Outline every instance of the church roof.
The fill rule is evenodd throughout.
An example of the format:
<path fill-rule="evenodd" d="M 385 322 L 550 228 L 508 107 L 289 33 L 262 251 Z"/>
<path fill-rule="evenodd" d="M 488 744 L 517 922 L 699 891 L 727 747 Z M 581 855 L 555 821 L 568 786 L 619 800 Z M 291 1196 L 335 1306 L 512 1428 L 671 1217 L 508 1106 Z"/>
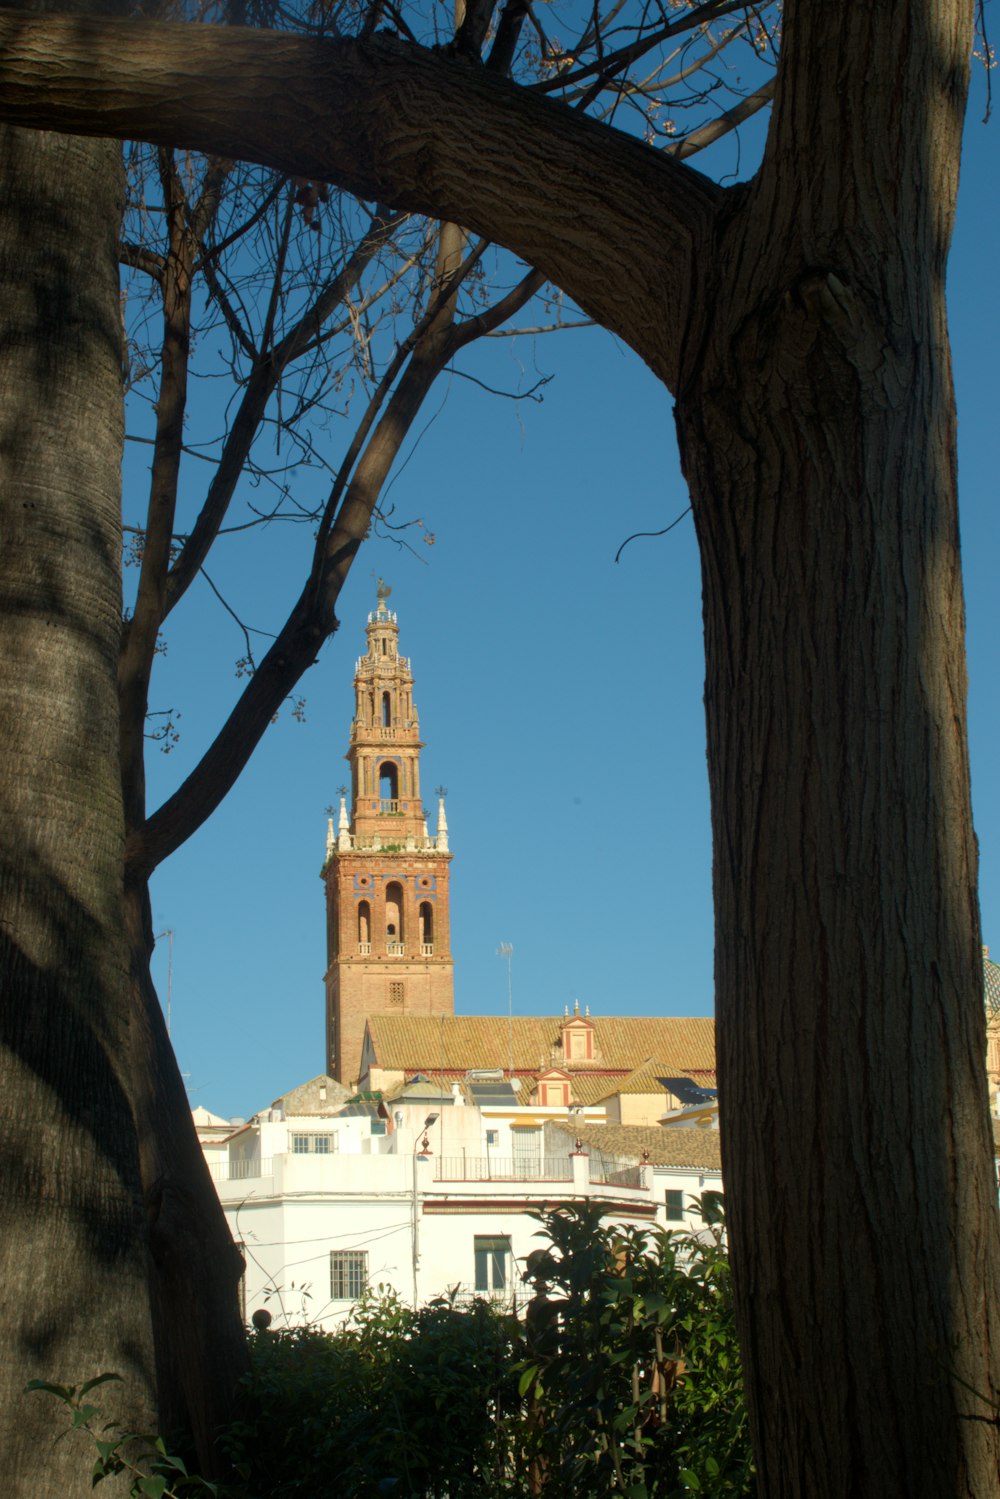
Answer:
<path fill-rule="evenodd" d="M 334 1115 L 340 1111 L 342 1106 L 352 1095 L 350 1090 L 334 1079 L 324 1075 L 320 1075 L 295 1088 L 273 1101 L 271 1108 L 281 1107 L 286 1117 Z"/>
<path fill-rule="evenodd" d="M 471 1069 L 500 1068 L 508 1071 L 512 1053 L 515 1072 L 537 1073 L 556 1063 L 574 1075 L 574 1095 L 582 1073 L 604 1074 L 606 1095 L 608 1075 L 627 1074 L 653 1056 L 662 1060 L 667 1075 L 715 1071 L 714 1022 L 710 1017 L 589 1017 L 595 1040 L 594 1060 L 566 1059 L 562 1052 L 562 1032 L 566 1017 L 488 1016 L 422 1016 L 381 1014 L 368 1016 L 367 1025 L 376 1067 L 391 1071 L 462 1074 Z"/>
<path fill-rule="evenodd" d="M 642 1162 L 644 1152 L 648 1152 L 649 1165 L 711 1171 L 721 1171 L 721 1147 L 719 1131 L 715 1129 L 595 1124 L 573 1118 L 566 1122 L 553 1123 L 546 1126 L 547 1130 L 556 1129 L 571 1139 L 579 1139 L 591 1154 L 598 1152 L 604 1157 L 617 1161 Z"/>

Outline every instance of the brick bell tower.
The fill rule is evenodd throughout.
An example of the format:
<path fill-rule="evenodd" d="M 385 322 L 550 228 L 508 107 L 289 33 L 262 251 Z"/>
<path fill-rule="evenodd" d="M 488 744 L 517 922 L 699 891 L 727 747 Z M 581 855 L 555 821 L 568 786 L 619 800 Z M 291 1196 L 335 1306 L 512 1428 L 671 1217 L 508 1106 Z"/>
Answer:
<path fill-rule="evenodd" d="M 398 652 L 398 618 L 386 606 L 391 590 L 379 579 L 376 610 L 367 617 L 367 654 L 358 660 L 354 682 L 356 702 L 347 758 L 351 768 L 351 812 L 348 818 L 345 788 L 341 788 L 338 828 L 329 820 L 324 871 L 327 907 L 327 1073 L 350 1087 L 358 1080 L 366 1016 L 374 1013 L 453 1015 L 453 963 L 450 949 L 448 836 L 443 792 L 440 788 L 436 838 L 429 837 L 420 789 L 420 738 L 410 662 Z"/>

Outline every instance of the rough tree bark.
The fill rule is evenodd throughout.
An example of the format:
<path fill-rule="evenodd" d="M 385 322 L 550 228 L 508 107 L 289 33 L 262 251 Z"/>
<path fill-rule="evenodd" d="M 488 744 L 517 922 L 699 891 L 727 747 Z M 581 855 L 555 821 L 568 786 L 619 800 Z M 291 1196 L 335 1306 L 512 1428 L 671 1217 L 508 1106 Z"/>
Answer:
<path fill-rule="evenodd" d="M 933 101 L 923 120 L 864 87 L 865 61 L 899 47 L 904 6 L 848 7 L 834 26 L 822 7 L 789 7 L 784 44 L 800 62 L 783 80 L 766 159 L 757 180 L 719 224 L 712 266 L 678 388 L 678 426 L 703 563 L 717 944 L 716 975 L 729 1227 L 762 1489 L 765 1494 L 978 1494 L 997 1493 L 997 1189 L 986 1100 L 977 888 L 965 731 L 964 619 L 958 545 L 955 426 L 943 283 L 957 181 L 968 36 L 958 7 L 908 7 L 914 35 L 896 67 L 896 98 Z M 837 95 L 821 87 L 827 69 L 842 81 Z"/>
<path fill-rule="evenodd" d="M 0 1289 L 6 1340 L 0 1408 L 5 1494 L 89 1493 L 90 1453 L 82 1440 L 56 1441 L 67 1421 L 51 1399 L 23 1392 L 32 1377 L 72 1383 L 112 1370 L 126 1383 L 101 1387 L 103 1413 L 138 1430 L 191 1428 L 203 1472 L 217 1473 L 216 1429 L 234 1414 L 236 1380 L 246 1365 L 244 1332 L 234 1292 L 240 1265 L 193 1127 L 184 1089 L 148 975 L 148 947 L 138 947 L 135 889 L 122 890 L 127 827 L 118 758 L 118 661 L 121 614 L 122 335 L 117 241 L 125 191 L 119 146 L 2 130 L 0 272 L 5 320 L 0 359 L 0 496 L 4 539 L 0 557 L 0 797 L 4 827 L 0 863 Z"/>
<path fill-rule="evenodd" d="M 117 231 L 123 188 L 118 147 L 4 129 L 0 134 L 0 294 L 5 312 L 0 367 L 0 819 L 0 1317 L 4 1332 L 0 1410 L 4 1494 L 20 1499 L 89 1493 L 89 1452 L 78 1440 L 53 1444 L 67 1423 L 51 1398 L 22 1393 L 31 1377 L 74 1383 L 109 1369 L 125 1376 L 124 1405 L 111 1385 L 101 1391 L 104 1408 L 141 1429 L 153 1418 L 153 1372 L 143 1210 L 128 1080 L 128 985 L 122 909 L 123 814 L 117 765 L 115 672 L 121 615 L 120 576 L 121 337 L 117 273 Z"/>
<path fill-rule="evenodd" d="M 888 0 L 878 7 L 786 0 L 782 57 L 765 160 L 752 185 L 725 191 L 626 137 L 484 75 L 470 64 L 382 37 L 363 44 L 180 29 L 1 26 L 0 112 L 21 123 L 134 136 L 247 156 L 463 223 L 524 255 L 637 350 L 673 392 L 703 560 L 717 915 L 717 985 L 727 1197 L 750 1405 L 763 1494 L 814 1498 L 996 1495 L 998 1483 L 997 1203 L 986 1107 L 975 851 L 969 802 L 952 397 L 943 302 L 972 26 L 968 0 Z"/>

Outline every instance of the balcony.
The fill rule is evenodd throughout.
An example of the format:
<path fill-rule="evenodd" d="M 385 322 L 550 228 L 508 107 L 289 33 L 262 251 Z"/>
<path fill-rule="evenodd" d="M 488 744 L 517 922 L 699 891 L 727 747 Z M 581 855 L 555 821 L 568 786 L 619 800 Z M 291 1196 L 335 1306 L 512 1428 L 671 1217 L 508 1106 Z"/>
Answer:
<path fill-rule="evenodd" d="M 378 803 L 378 815 L 401 815 L 401 804 L 399 799 L 380 799 Z"/>
<path fill-rule="evenodd" d="M 434 950 L 434 946 L 433 942 L 421 942 L 420 947 L 420 955 L 423 957 L 428 957 L 433 955 Z"/>
<path fill-rule="evenodd" d="M 357 950 L 359 956 L 370 956 L 371 952 L 371 943 L 358 941 Z"/>
<path fill-rule="evenodd" d="M 263 1160 L 258 1159 L 240 1160 L 222 1160 L 210 1163 L 209 1168 L 212 1179 L 216 1182 L 257 1180 L 271 1176 L 273 1170 L 272 1161 L 267 1158 Z"/>
<path fill-rule="evenodd" d="M 390 940 L 386 942 L 386 951 L 389 956 L 405 956 L 405 942 Z"/>

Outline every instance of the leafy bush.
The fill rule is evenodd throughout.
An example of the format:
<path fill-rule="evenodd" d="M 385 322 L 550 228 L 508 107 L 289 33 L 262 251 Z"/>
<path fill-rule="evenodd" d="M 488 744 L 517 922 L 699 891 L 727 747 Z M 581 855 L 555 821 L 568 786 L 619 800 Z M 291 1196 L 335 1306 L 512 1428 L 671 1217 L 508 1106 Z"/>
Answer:
<path fill-rule="evenodd" d="M 727 1263 L 718 1227 L 692 1235 L 602 1224 L 597 1206 L 575 1205 L 548 1212 L 541 1219 L 548 1246 L 529 1257 L 528 1273 L 536 1288 L 528 1308 L 524 1355 L 519 1363 L 519 1391 L 523 1400 L 520 1461 L 532 1492 L 554 1499 L 591 1499 L 623 1493 L 634 1499 L 671 1499 L 683 1495 L 751 1495 L 755 1489 Z"/>
<path fill-rule="evenodd" d="M 603 1224 L 596 1206 L 572 1204 L 540 1215 L 542 1247 L 529 1257 L 526 1278 L 535 1289 L 522 1324 L 480 1300 L 462 1311 L 445 1299 L 414 1312 L 386 1287 L 365 1293 L 347 1326 L 331 1334 L 308 1328 L 252 1334 L 252 1372 L 246 1383 L 243 1419 L 222 1437 L 240 1486 L 212 1486 L 190 1474 L 159 1437 L 138 1437 L 105 1424 L 87 1396 L 111 1374 L 77 1387 L 31 1382 L 64 1402 L 74 1428 L 88 1434 L 97 1452 L 92 1481 L 122 1474 L 136 1499 L 165 1499 L 196 1492 L 243 1499 L 514 1499 L 514 1495 L 557 1499 L 678 1499 L 682 1496 L 751 1496 L 755 1491 L 727 1267 L 719 1227 L 693 1235 Z"/>
<path fill-rule="evenodd" d="M 248 1383 L 245 1420 L 228 1435 L 232 1458 L 249 1471 L 251 1488 L 271 1499 L 338 1493 L 357 1499 L 482 1496 L 495 1491 L 507 1467 L 507 1430 L 516 1404 L 516 1323 L 481 1301 L 461 1312 L 442 1300 L 414 1313 L 385 1288 L 366 1294 L 343 1331 L 324 1333 L 309 1329 L 257 1333 L 253 1339 L 253 1372 Z"/>

